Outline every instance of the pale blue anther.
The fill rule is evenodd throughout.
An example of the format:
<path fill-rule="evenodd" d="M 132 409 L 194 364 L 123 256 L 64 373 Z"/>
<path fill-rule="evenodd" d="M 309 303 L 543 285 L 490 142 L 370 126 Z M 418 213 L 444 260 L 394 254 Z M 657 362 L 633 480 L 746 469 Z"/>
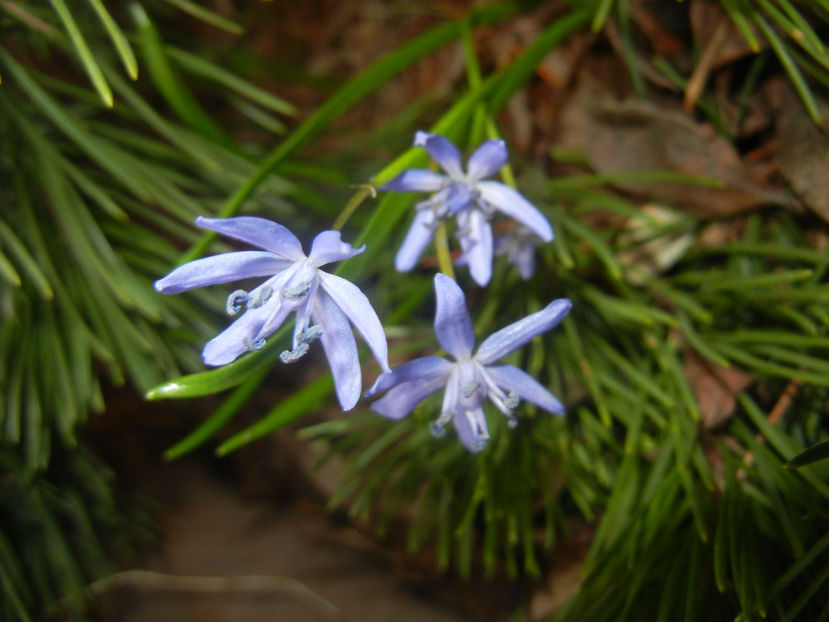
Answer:
<path fill-rule="evenodd" d="M 281 291 L 281 295 L 284 299 L 294 301 L 300 300 L 309 294 L 311 286 L 311 282 L 309 281 L 300 284 L 294 287 L 286 288 Z"/>
<path fill-rule="evenodd" d="M 248 299 L 248 294 L 245 290 L 239 289 L 231 293 L 228 297 L 226 303 L 226 312 L 228 316 L 234 316 L 241 310 L 242 306 Z"/>
<path fill-rule="evenodd" d="M 443 438 L 446 434 L 444 426 L 452 420 L 452 414 L 444 412 L 434 421 L 430 422 L 429 426 L 430 432 L 434 438 Z"/>
<path fill-rule="evenodd" d="M 429 423 L 429 429 L 431 434 L 434 438 L 438 439 L 442 438 L 446 436 L 446 430 L 435 421 Z"/>
<path fill-rule="evenodd" d="M 472 397 L 477 392 L 480 387 L 480 382 L 474 381 L 467 384 L 462 387 L 462 393 L 463 397 L 468 398 Z"/>
<path fill-rule="evenodd" d="M 504 401 L 504 406 L 511 410 L 517 409 L 520 404 L 520 396 L 514 392 L 510 392 L 507 397 Z"/>
<path fill-rule="evenodd" d="M 245 338 L 243 340 L 243 344 L 248 351 L 258 351 L 264 348 L 266 344 L 266 341 L 263 337 L 255 341 Z"/>
<path fill-rule="evenodd" d="M 293 351 L 285 350 L 281 352 L 279 357 L 282 363 L 287 364 L 295 362 L 304 356 L 308 352 L 309 348 L 308 343 L 299 343 Z"/>
<path fill-rule="evenodd" d="M 310 326 L 300 333 L 298 337 L 298 342 L 301 344 L 309 344 L 315 341 L 320 338 L 323 333 L 323 329 L 321 325 L 314 325 Z"/>
<path fill-rule="evenodd" d="M 247 305 L 249 309 L 255 309 L 260 307 L 269 300 L 273 293 L 273 289 L 269 286 L 265 286 L 252 295 L 248 301 Z"/>

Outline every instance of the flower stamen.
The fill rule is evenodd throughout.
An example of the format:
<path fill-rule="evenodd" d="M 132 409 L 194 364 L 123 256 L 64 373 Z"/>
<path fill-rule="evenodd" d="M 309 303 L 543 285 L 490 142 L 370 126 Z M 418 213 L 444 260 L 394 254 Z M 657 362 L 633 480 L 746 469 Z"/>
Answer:
<path fill-rule="evenodd" d="M 243 338 L 243 344 L 247 350 L 251 352 L 258 351 L 264 348 L 266 344 L 266 340 L 263 338 L 254 341 L 248 338 Z"/>
<path fill-rule="evenodd" d="M 308 281 L 293 287 L 281 290 L 281 296 L 287 300 L 294 301 L 300 300 L 309 294 L 312 282 Z"/>
<path fill-rule="evenodd" d="M 472 381 L 462 387 L 462 394 L 464 398 L 469 398 L 473 396 L 479 389 L 481 385 L 476 381 Z"/>
<path fill-rule="evenodd" d="M 520 404 L 520 397 L 516 392 L 511 391 L 503 402 L 506 408 L 510 410 L 516 409 Z"/>
<path fill-rule="evenodd" d="M 234 316 L 240 311 L 243 305 L 248 299 L 248 293 L 244 290 L 240 289 L 234 291 L 227 297 L 226 306 L 226 312 L 228 316 Z"/>
<path fill-rule="evenodd" d="M 312 325 L 302 331 L 298 337 L 298 344 L 310 344 L 320 338 L 323 333 L 323 329 L 321 325 Z"/>
<path fill-rule="evenodd" d="M 436 420 L 431 422 L 429 426 L 430 432 L 435 439 L 443 438 L 446 434 L 444 427 L 453 417 L 452 413 L 448 412 L 443 412 Z"/>
<path fill-rule="evenodd" d="M 273 288 L 269 286 L 265 286 L 260 290 L 256 291 L 249 299 L 247 305 L 249 309 L 255 309 L 260 307 L 268 301 L 273 293 Z"/>
<path fill-rule="evenodd" d="M 304 356 L 308 352 L 309 348 L 308 343 L 299 343 L 294 350 L 285 350 L 280 353 L 279 357 L 282 363 L 287 364 L 295 362 Z"/>

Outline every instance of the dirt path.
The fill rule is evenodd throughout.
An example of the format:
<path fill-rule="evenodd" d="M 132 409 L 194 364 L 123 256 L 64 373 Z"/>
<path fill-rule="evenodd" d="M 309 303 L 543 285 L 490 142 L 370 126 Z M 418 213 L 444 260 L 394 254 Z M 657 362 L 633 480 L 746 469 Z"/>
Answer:
<path fill-rule="evenodd" d="M 366 551 L 344 544 L 342 533 L 314 508 L 293 505 L 283 510 L 263 499 L 246 499 L 210 471 L 203 461 L 193 460 L 158 467 L 166 502 L 161 521 L 161 539 L 158 549 L 149 556 L 142 572 L 121 575 L 122 583 L 111 590 L 104 604 L 106 622 L 260 621 L 312 622 L 343 621 L 400 621 L 459 622 L 465 618 L 437 602 L 418 595 L 397 576 L 386 561 Z"/>

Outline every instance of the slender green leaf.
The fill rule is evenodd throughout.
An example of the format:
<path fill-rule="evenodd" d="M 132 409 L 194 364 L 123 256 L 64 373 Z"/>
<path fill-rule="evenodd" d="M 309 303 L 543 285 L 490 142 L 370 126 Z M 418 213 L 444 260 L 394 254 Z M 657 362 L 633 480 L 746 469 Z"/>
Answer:
<path fill-rule="evenodd" d="M 296 108 L 290 103 L 240 78 L 235 74 L 197 55 L 192 54 L 181 49 L 167 46 L 164 49 L 168 56 L 186 70 L 196 75 L 213 81 L 259 105 L 281 114 L 292 116 L 296 115 Z"/>
<path fill-rule="evenodd" d="M 789 460 L 783 466 L 787 468 L 799 468 L 827 458 L 829 458 L 829 440 L 815 444 L 809 447 Z"/>
<path fill-rule="evenodd" d="M 217 456 L 223 456 L 284 426 L 288 425 L 297 419 L 322 405 L 327 399 L 334 387 L 332 376 L 326 371 L 322 376 L 286 398 L 257 422 L 223 442 L 216 450 Z"/>
<path fill-rule="evenodd" d="M 165 99 L 181 120 L 203 135 L 220 144 L 230 147 L 234 144 L 225 133 L 213 120 L 186 87 L 168 61 L 159 34 L 141 5 L 133 2 L 131 9 L 138 28 L 138 37 L 146 64 L 154 83 Z"/>
<path fill-rule="evenodd" d="M 93 55 L 64 0 L 50 0 L 50 2 L 63 23 L 73 45 L 90 79 L 105 105 L 110 108 L 114 105 L 112 93 Z"/>
<path fill-rule="evenodd" d="M 237 35 L 243 34 L 244 30 L 240 24 L 226 18 L 219 14 L 189 0 L 167 0 L 165 1 L 182 11 L 189 14 L 199 20 L 218 28 Z"/>
<path fill-rule="evenodd" d="M 134 81 L 138 76 L 138 67 L 135 55 L 129 43 L 121 30 L 104 6 L 101 0 L 88 0 L 94 9 L 110 37 L 121 59 L 127 73 Z"/>
<path fill-rule="evenodd" d="M 822 118 L 811 90 L 790 54 L 786 44 L 760 14 L 755 12 L 752 16 L 755 22 L 763 33 L 785 70 L 812 120 L 817 125 L 822 125 Z"/>

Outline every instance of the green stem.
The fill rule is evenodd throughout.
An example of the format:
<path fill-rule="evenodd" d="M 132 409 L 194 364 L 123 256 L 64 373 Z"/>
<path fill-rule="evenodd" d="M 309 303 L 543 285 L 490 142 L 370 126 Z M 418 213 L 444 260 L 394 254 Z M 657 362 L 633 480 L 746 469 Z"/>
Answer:
<path fill-rule="evenodd" d="M 435 245 L 437 253 L 440 270 L 445 274 L 454 280 L 455 276 L 450 254 L 448 240 L 447 230 L 444 221 L 440 221 L 434 237 Z"/>
<path fill-rule="evenodd" d="M 369 184 L 359 186 L 359 191 L 352 196 L 336 219 L 332 228 L 337 231 L 341 230 L 360 205 L 369 197 L 374 198 L 377 196 L 377 190 L 373 185 Z"/>

